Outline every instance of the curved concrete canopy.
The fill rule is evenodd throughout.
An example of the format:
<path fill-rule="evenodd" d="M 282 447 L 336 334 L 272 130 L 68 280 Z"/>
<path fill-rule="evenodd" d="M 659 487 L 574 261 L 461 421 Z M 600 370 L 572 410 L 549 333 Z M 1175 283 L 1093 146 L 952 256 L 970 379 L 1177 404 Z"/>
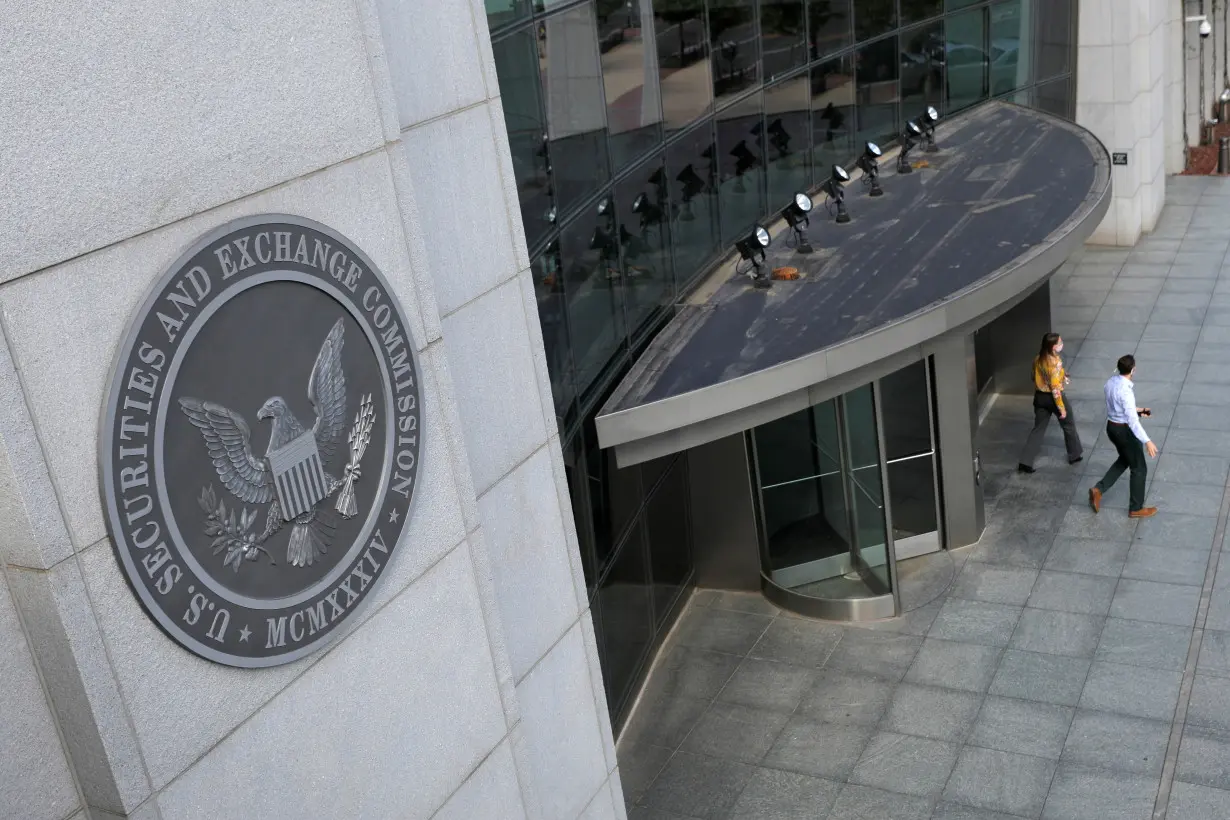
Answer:
<path fill-rule="evenodd" d="M 766 265 L 798 267 L 803 275 L 797 281 L 774 281 L 769 289 L 754 289 L 729 260 L 686 301 L 634 366 L 596 418 L 600 447 L 615 447 L 618 462 L 624 466 L 675 452 L 762 424 L 838 394 L 927 355 L 927 345 L 948 334 L 970 332 L 1013 306 L 1048 278 L 1100 223 L 1110 204 L 1110 161 L 1105 147 L 1086 129 L 1045 113 L 1002 102 L 989 102 L 940 123 L 937 132 L 940 153 L 914 153 L 913 160 L 924 165 L 909 175 L 897 175 L 891 162 L 881 161 L 882 197 L 868 198 L 857 180 L 847 186 L 846 201 L 853 220 L 835 225 L 818 201 L 807 233 L 817 252 L 805 257 L 785 247 L 785 227 L 776 232 Z"/>

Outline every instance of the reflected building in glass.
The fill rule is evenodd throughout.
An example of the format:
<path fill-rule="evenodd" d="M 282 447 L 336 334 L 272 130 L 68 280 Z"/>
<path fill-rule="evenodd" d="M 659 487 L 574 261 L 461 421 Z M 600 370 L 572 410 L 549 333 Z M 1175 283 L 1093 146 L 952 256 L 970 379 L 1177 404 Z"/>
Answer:
<path fill-rule="evenodd" d="M 866 140 L 889 144 L 929 104 L 945 116 L 997 97 L 1072 118 L 1075 4 L 1062 0 L 487 0 L 487 15 L 582 558 L 613 718 L 620 723 L 654 650 L 686 596 L 694 565 L 690 506 L 687 458 L 672 456 L 621 470 L 597 443 L 594 415 L 651 339 L 718 261 L 753 224 L 782 209 L 796 190 L 809 190 L 828 178 L 833 164 L 852 165 Z M 897 542 L 935 538 L 934 443 L 927 430 L 909 430 L 895 407 L 932 389 L 921 365 L 755 431 L 757 481 L 764 497 L 763 521 L 772 566 L 797 567 L 797 533 L 811 531 L 808 583 L 826 583 L 825 570 L 862 560 L 871 576 L 884 569 L 870 510 L 886 490 L 919 496 L 891 522 Z M 877 417 L 885 428 L 879 438 L 858 426 Z"/>

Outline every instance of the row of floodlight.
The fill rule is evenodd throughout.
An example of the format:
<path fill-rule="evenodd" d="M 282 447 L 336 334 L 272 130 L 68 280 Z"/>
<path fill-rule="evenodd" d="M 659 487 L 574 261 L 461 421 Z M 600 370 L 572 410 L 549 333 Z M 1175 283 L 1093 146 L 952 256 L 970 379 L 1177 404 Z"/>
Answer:
<path fill-rule="evenodd" d="M 898 174 L 912 173 L 913 169 L 908 154 L 923 140 L 926 152 L 938 151 L 934 136 L 935 126 L 939 118 L 937 110 L 929 105 L 918 119 L 907 121 L 901 137 L 901 145 L 896 168 Z M 735 246 L 742 260 L 751 263 L 746 272 L 756 284 L 764 284 L 768 281 L 759 264 L 764 260 L 772 238 L 764 226 L 757 224 L 747 236 L 737 241 Z M 802 254 L 812 253 L 813 249 L 807 239 L 805 228 L 809 226 L 809 215 L 814 206 L 811 196 L 803 192 L 795 192 L 792 201 L 780 212 L 793 234 L 796 251 Z M 850 174 L 841 165 L 833 165 L 829 179 L 824 182 L 820 189 L 825 195 L 827 208 L 838 224 L 850 222 L 850 216 L 844 204 L 844 185 L 850 181 Z M 863 174 L 862 181 L 870 197 L 883 196 L 883 190 L 879 183 L 879 160 L 884 152 L 875 142 L 867 142 L 856 164 Z"/>

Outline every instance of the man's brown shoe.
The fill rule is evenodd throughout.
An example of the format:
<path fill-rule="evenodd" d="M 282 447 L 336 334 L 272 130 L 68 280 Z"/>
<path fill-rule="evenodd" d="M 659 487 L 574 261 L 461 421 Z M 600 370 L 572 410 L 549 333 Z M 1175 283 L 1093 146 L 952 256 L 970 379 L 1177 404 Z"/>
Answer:
<path fill-rule="evenodd" d="M 1132 518 L 1144 518 L 1154 516 L 1157 512 L 1157 507 L 1146 507 L 1133 511 L 1129 511 L 1128 515 Z"/>
<path fill-rule="evenodd" d="M 1100 510 L 1100 505 L 1102 494 L 1096 487 L 1089 490 L 1089 499 L 1090 505 L 1096 515 Z"/>

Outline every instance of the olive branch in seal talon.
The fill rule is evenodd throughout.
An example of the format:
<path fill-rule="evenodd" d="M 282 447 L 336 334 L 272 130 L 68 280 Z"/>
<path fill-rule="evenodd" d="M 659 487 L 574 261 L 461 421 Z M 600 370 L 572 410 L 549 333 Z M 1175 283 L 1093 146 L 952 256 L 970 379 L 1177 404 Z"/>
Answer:
<path fill-rule="evenodd" d="M 375 416 L 371 394 L 362 397 L 355 422 L 348 436 L 350 459 L 344 469 L 342 486 L 334 508 L 346 519 L 354 517 L 358 513 L 353 484 L 361 477 L 360 462 L 369 443 Z"/>
<path fill-rule="evenodd" d="M 198 502 L 206 515 L 204 533 L 214 539 L 211 544 L 214 556 L 225 549 L 224 566 L 230 566 L 237 573 L 243 560 L 254 561 L 263 553 L 269 560 L 270 565 L 277 566 L 271 555 L 262 545 L 265 539 L 249 530 L 256 517 L 256 511 L 243 508 L 237 521 L 234 508 L 228 512 L 224 502 L 217 499 L 212 485 L 202 489 Z"/>

